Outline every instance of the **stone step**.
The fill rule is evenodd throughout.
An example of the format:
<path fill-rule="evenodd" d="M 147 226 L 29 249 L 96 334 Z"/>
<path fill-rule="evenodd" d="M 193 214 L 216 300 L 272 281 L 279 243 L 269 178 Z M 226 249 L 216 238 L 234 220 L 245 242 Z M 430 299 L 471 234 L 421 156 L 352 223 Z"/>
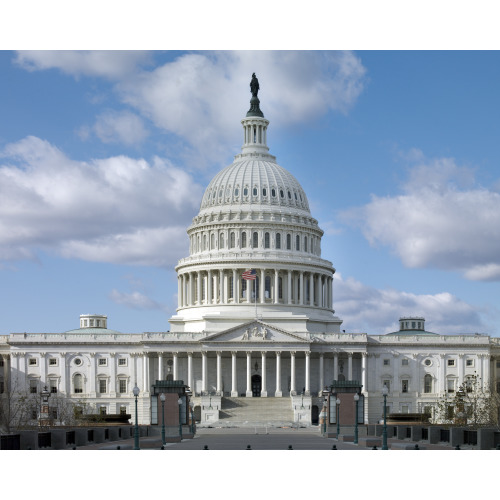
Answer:
<path fill-rule="evenodd" d="M 264 425 L 268 424 L 273 425 L 277 423 L 288 425 L 293 421 L 293 411 L 291 407 L 291 400 L 288 398 L 247 398 L 243 397 L 235 398 L 228 398 L 224 397 L 221 401 L 221 410 L 219 416 L 219 421 L 229 425 L 248 425 L 252 423 L 258 423 Z"/>

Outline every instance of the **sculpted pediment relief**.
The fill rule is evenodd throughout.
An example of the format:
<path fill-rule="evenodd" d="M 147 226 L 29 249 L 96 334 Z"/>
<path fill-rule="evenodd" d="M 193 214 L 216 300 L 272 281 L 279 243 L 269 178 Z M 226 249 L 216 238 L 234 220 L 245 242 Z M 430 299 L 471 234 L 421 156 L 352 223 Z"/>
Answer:
<path fill-rule="evenodd" d="M 220 332 L 207 337 L 203 341 L 226 342 L 260 342 L 264 343 L 273 342 L 308 342 L 299 336 L 257 321 L 230 329 L 224 332 Z"/>

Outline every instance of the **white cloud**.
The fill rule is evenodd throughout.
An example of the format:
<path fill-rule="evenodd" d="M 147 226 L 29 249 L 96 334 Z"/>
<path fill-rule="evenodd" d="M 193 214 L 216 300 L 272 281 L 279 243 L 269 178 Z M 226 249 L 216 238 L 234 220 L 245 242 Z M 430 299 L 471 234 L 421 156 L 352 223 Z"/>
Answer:
<path fill-rule="evenodd" d="M 140 117 L 128 111 L 117 112 L 117 111 L 108 110 L 98 116 L 92 129 L 102 142 L 107 143 L 119 142 L 128 145 L 138 144 L 144 140 L 147 134 L 143 121 Z"/>
<path fill-rule="evenodd" d="M 402 316 L 422 316 L 426 318 L 426 330 L 441 334 L 476 333 L 484 333 L 487 327 L 483 323 L 480 315 L 482 311 L 447 292 L 432 295 L 426 294 L 420 295 L 392 289 L 380 290 L 363 284 L 352 278 L 343 279 L 337 274 L 334 283 L 334 304 L 337 314 L 344 322 L 341 328 L 349 332 L 365 332 L 369 334 L 382 334 L 399 330 L 398 318 Z"/>
<path fill-rule="evenodd" d="M 67 74 L 77 77 L 84 76 L 103 77 L 109 79 L 118 79 L 134 72 L 141 66 L 151 62 L 150 52 L 146 51 L 86 51 L 63 50 L 59 51 L 18 51 L 15 58 L 14 62 L 24 69 L 30 71 L 53 69 L 58 69 Z"/>
<path fill-rule="evenodd" d="M 109 298 L 114 302 L 121 305 L 134 309 L 151 310 L 158 309 L 163 310 L 164 306 L 143 294 L 137 291 L 129 293 L 120 292 L 114 288 L 109 295 Z"/>
<path fill-rule="evenodd" d="M 186 253 L 188 242 L 185 229 L 198 208 L 203 190 L 188 174 L 159 158 L 149 161 L 121 156 L 82 162 L 73 161 L 51 144 L 36 137 L 28 137 L 18 142 L 7 145 L 0 154 L 0 203 L 0 258 L 11 260 L 33 258 L 41 248 L 57 252 L 65 256 L 97 261 L 170 266 Z"/>
<path fill-rule="evenodd" d="M 371 245 L 388 245 L 407 267 L 429 267 L 462 271 L 466 278 L 477 280 L 500 280 L 500 193 L 475 185 L 473 170 L 457 166 L 452 159 L 439 159 L 417 165 L 411 170 L 408 182 L 404 185 L 402 195 L 382 197 L 373 195 L 371 202 L 362 207 L 344 211 L 340 216 L 344 221 L 360 227 Z"/>

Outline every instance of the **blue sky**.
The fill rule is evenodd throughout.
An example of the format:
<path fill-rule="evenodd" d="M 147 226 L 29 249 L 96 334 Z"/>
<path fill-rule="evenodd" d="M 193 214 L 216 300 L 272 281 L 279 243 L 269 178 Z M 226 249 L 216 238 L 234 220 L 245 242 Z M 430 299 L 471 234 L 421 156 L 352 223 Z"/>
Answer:
<path fill-rule="evenodd" d="M 175 312 L 177 285 L 174 266 L 188 252 L 186 228 L 197 211 L 207 182 L 240 151 L 242 136 L 240 121 L 249 107 L 249 80 L 254 70 L 259 78 L 261 107 L 269 121 L 268 144 L 279 163 L 295 175 L 308 195 L 312 212 L 324 230 L 323 256 L 335 265 L 334 306 L 347 331 L 375 333 L 394 331 L 399 315 L 425 315 L 428 330 L 444 333 L 482 332 L 500 336 L 500 184 L 499 121 L 500 53 L 496 51 L 222 52 L 41 52 L 0 52 L 0 287 L 2 310 L 0 332 L 60 332 L 77 327 L 79 313 L 107 313 L 110 328 L 125 332 L 168 331 L 168 318 Z"/>

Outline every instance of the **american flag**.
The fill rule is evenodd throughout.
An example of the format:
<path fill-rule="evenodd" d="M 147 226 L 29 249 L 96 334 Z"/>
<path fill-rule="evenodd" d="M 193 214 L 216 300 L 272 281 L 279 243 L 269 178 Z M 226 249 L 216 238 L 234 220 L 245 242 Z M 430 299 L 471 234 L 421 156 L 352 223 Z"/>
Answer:
<path fill-rule="evenodd" d="M 256 269 L 251 269 L 244 272 L 243 271 L 242 277 L 243 279 L 248 280 L 255 280 L 257 272 Z"/>

